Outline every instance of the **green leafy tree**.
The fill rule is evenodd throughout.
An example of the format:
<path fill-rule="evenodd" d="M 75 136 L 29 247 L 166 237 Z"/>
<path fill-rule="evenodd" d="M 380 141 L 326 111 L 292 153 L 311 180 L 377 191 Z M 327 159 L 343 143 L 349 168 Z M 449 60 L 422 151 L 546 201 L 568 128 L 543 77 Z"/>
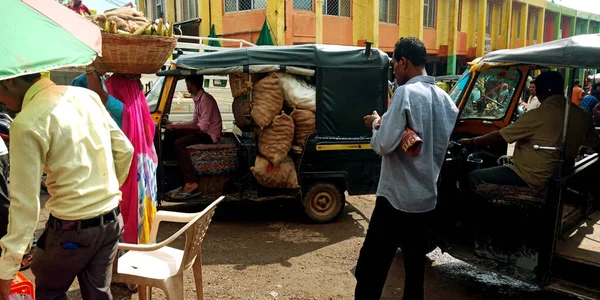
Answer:
<path fill-rule="evenodd" d="M 65 6 L 69 6 L 67 5 L 71 4 L 71 0 L 57 0 L 59 3 Z"/>

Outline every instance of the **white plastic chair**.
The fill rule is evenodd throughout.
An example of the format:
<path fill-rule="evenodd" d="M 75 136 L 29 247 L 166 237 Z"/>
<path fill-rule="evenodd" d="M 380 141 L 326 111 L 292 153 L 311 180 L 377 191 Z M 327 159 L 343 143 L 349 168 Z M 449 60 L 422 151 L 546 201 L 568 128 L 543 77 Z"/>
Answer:
<path fill-rule="evenodd" d="M 112 281 L 130 284 L 138 285 L 140 300 L 152 299 L 152 286 L 162 289 L 170 300 L 184 300 L 183 272 L 191 267 L 194 274 L 198 299 L 203 300 L 201 247 L 204 237 L 215 211 L 216 207 L 225 197 L 221 196 L 201 212 L 197 213 L 183 213 L 164 211 L 157 212 L 151 226 L 150 243 L 140 245 L 123 243 L 119 243 L 118 248 L 122 250 L 130 250 L 115 261 L 113 268 Z M 160 221 L 183 223 L 188 223 L 169 238 L 159 243 L 155 243 Z M 185 232 L 186 236 L 184 251 L 167 246 Z"/>

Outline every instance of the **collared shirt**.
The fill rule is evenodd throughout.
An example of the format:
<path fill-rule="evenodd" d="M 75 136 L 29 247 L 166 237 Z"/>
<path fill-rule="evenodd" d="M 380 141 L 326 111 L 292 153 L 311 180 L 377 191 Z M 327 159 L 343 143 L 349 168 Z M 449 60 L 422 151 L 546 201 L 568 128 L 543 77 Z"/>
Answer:
<path fill-rule="evenodd" d="M 526 111 L 529 111 L 538 108 L 541 104 L 542 103 L 538 100 L 537 96 L 530 96 L 526 106 Z"/>
<path fill-rule="evenodd" d="M 405 84 L 396 89 L 389 109 L 381 118 L 381 125 L 379 129 L 374 129 L 371 144 L 374 151 L 382 156 L 382 168 L 377 192 L 377 196 L 385 197 L 398 210 L 415 213 L 431 211 L 435 208 L 437 201 L 437 180 L 447 150 L 448 142 L 458 116 L 458 109 L 448 94 L 435 85 L 435 79 L 430 76 L 418 76 L 411 79 Z M 414 157 L 398 148 L 407 126 L 414 130 L 423 141 L 422 147 L 418 156 Z"/>
<path fill-rule="evenodd" d="M 40 208 L 40 179 L 43 171 L 47 174 L 47 184 L 50 197 L 45 206 L 56 218 L 67 220 L 78 220 L 92 218 L 107 212 L 117 207 L 121 197 L 120 187 L 127 177 L 133 154 L 133 146 L 104 108 L 102 103 L 96 94 L 84 88 L 55 85 L 51 80 L 41 79 L 30 88 L 25 95 L 21 110 L 10 127 L 11 143 L 10 162 L 12 166 L 10 176 L 10 193 L 11 201 L 9 219 L 8 234 L 0 240 L 3 255 L 0 259 L 0 279 L 12 279 L 19 269 L 22 257 L 31 241 L 38 220 Z"/>
<path fill-rule="evenodd" d="M 556 147 L 560 146 L 566 100 L 563 95 L 548 97 L 537 109 L 530 111 L 522 116 L 515 122 L 498 131 L 507 143 L 518 141 L 514 150 L 513 165 L 506 165 L 514 170 L 529 186 L 539 188 L 544 187 L 556 168 L 559 161 L 560 152 L 548 150 L 534 150 L 533 145 Z M 593 126 L 591 116 L 578 106 L 571 103 L 567 139 L 567 148 L 566 157 L 569 164 L 574 163 L 579 147 L 583 145 L 593 148 L 600 144 L 600 139 Z"/>
<path fill-rule="evenodd" d="M 106 110 L 110 113 L 112 117 L 120 128 L 122 128 L 123 112 L 124 107 L 122 102 L 112 96 L 113 95 L 108 94 L 107 89 L 105 85 L 104 80 L 101 80 L 102 88 L 106 92 L 108 96 L 107 102 L 105 104 Z M 86 74 L 83 74 L 73 79 L 72 84 L 73 86 L 77 86 L 86 88 L 90 88 L 88 86 Z"/>
<path fill-rule="evenodd" d="M 592 113 L 592 110 L 594 106 L 598 103 L 598 99 L 592 95 L 588 95 L 583 98 L 580 107 L 582 108 L 586 111 L 590 113 Z"/>
<path fill-rule="evenodd" d="M 195 110 L 193 120 L 181 122 L 174 122 L 174 124 L 181 125 L 197 125 L 201 131 L 210 135 L 214 143 L 216 143 L 220 141 L 222 133 L 222 119 L 216 100 L 202 89 L 195 95 L 193 99 L 195 106 Z"/>
<path fill-rule="evenodd" d="M 89 9 L 86 5 L 82 4 L 79 5 L 81 6 L 76 7 L 71 4 L 67 6 L 69 7 L 68 8 L 72 10 L 78 14 L 83 15 L 86 13 L 89 15 L 91 15 L 91 13 Z"/>

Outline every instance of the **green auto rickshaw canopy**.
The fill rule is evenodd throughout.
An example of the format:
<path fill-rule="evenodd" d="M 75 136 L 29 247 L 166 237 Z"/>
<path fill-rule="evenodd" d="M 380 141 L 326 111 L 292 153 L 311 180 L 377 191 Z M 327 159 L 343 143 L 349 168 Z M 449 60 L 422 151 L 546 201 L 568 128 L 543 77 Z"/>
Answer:
<path fill-rule="evenodd" d="M 358 47 L 330 45 L 312 45 L 249 47 L 203 54 L 181 56 L 174 63 L 178 69 L 158 72 L 157 76 L 184 76 L 200 74 L 211 75 L 223 75 L 239 72 L 255 73 L 276 72 L 285 72 L 314 77 L 313 83 L 316 87 L 317 125 L 317 138 L 341 137 L 345 139 L 369 137 L 370 133 L 364 126 L 363 116 L 371 114 L 375 110 L 381 114 L 387 110 L 387 89 L 390 59 L 386 53 L 377 49 L 371 49 L 367 55 L 366 48 Z"/>

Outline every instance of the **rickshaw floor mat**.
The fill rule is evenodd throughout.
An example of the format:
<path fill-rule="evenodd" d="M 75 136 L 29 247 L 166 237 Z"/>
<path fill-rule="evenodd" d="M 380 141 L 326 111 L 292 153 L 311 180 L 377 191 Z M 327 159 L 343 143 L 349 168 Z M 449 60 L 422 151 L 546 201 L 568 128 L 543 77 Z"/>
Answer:
<path fill-rule="evenodd" d="M 565 258 L 600 267 L 600 211 L 597 211 L 592 214 L 578 226 L 572 230 L 564 234 L 561 239 L 558 240 L 556 248 L 556 254 Z"/>
<path fill-rule="evenodd" d="M 190 155 L 192 163 L 198 175 L 212 175 L 223 174 L 233 172 L 236 170 L 238 158 L 237 159 L 238 147 L 235 139 L 228 137 L 223 137 L 218 143 L 212 144 L 197 144 L 189 146 L 186 148 Z"/>

